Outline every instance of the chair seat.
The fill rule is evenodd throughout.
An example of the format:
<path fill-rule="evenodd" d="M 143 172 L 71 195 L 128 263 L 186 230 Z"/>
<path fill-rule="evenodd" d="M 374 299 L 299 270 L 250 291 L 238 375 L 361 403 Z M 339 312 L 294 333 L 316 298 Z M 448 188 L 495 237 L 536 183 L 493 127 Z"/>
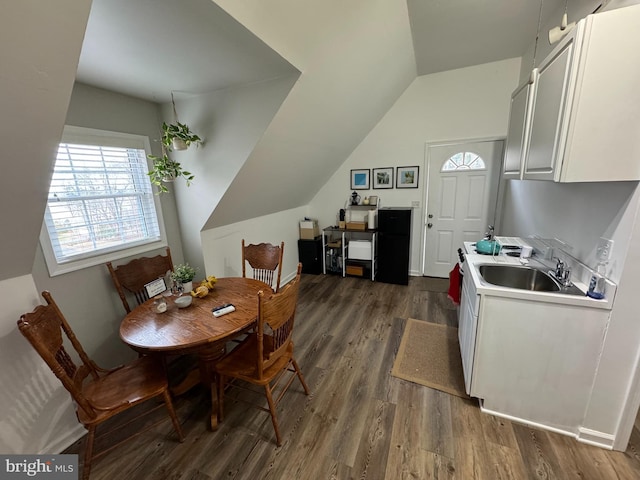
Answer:
<path fill-rule="evenodd" d="M 237 378 L 258 385 L 266 385 L 280 372 L 290 363 L 293 356 L 293 342 L 290 342 L 284 355 L 280 356 L 277 360 L 263 371 L 263 376 L 262 380 L 258 378 L 258 374 L 256 362 L 257 341 L 254 334 L 245 340 L 220 361 L 216 363 L 216 371 L 220 374 L 229 377 Z M 264 351 L 269 353 L 272 342 L 272 338 L 265 335 L 263 339 L 264 345 Z M 267 357 L 266 352 L 264 357 L 266 362 Z"/>
<path fill-rule="evenodd" d="M 109 417 L 134 405 L 161 394 L 168 388 L 166 377 L 161 363 L 152 357 L 146 356 L 138 359 L 101 377 L 97 380 L 86 381 L 82 389 L 85 396 L 92 406 L 96 409 L 97 417 L 91 418 L 82 408 L 78 408 L 78 417 L 81 422 L 87 424 L 98 423 Z"/>

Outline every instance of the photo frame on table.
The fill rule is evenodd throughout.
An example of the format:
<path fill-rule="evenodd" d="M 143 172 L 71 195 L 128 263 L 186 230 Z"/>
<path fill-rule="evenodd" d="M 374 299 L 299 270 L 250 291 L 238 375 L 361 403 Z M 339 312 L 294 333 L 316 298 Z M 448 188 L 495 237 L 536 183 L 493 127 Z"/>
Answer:
<path fill-rule="evenodd" d="M 351 190 L 366 190 L 370 189 L 370 169 L 352 169 L 351 172 Z"/>
<path fill-rule="evenodd" d="M 158 295 L 167 290 L 167 287 L 164 278 L 161 277 L 148 283 L 144 285 L 148 298 L 152 298 L 157 295 Z"/>
<path fill-rule="evenodd" d="M 418 188 L 419 170 L 419 166 L 408 166 L 406 167 L 397 167 L 396 172 L 396 188 Z"/>
<path fill-rule="evenodd" d="M 384 168 L 374 168 L 372 171 L 373 185 L 373 189 L 393 189 L 393 167 L 386 167 Z"/>

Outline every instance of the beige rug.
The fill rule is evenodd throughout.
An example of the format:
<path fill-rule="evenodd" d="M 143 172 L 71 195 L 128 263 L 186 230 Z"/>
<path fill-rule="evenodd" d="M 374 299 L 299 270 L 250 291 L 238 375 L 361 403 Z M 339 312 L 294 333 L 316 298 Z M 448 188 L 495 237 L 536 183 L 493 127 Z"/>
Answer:
<path fill-rule="evenodd" d="M 465 392 L 462 365 L 458 341 L 458 330 L 452 327 L 408 318 L 397 356 L 392 371 L 393 376 L 464 398 L 469 398 Z"/>

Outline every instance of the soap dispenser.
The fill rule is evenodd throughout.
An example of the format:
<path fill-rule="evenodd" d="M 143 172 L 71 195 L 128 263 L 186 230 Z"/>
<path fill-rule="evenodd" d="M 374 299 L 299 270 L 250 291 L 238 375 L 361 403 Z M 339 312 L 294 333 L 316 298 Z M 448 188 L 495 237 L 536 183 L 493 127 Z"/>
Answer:
<path fill-rule="evenodd" d="M 592 275 L 590 280 L 589 287 L 587 292 L 587 296 L 596 299 L 603 299 L 605 296 L 605 286 L 606 262 L 599 262 L 596 270 Z"/>

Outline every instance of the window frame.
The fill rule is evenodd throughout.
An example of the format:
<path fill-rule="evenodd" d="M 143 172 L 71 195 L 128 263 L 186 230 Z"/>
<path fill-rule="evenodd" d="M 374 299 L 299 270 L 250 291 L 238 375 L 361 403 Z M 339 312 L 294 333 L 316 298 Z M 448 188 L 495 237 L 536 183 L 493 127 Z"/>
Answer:
<path fill-rule="evenodd" d="M 442 164 L 440 168 L 440 173 L 452 173 L 482 171 L 487 171 L 486 163 L 482 157 L 478 154 L 472 151 L 464 150 L 455 153 L 447 158 Z M 476 158 L 480 160 L 482 167 L 478 168 L 471 168 L 471 166 L 466 166 L 464 163 L 464 159 L 467 154 L 472 154 L 476 156 Z M 444 167 L 448 162 L 455 163 L 452 158 L 462 153 L 463 159 L 463 163 L 455 168 L 453 169 L 445 169 Z"/>
<path fill-rule="evenodd" d="M 168 245 L 161 203 L 158 195 L 154 193 L 153 198 L 160 236 L 158 240 L 139 241 L 124 247 L 120 246 L 102 250 L 100 254 L 85 254 L 76 259 L 60 262 L 56 259 L 44 216 L 40 234 L 40 243 L 49 272 L 50 277 L 64 274 L 132 256 L 138 255 L 164 247 Z M 85 145 L 106 146 L 141 149 L 145 150 L 145 156 L 151 153 L 150 142 L 148 136 L 81 127 L 65 125 L 62 137 L 59 143 L 71 143 Z M 147 159 L 147 170 L 150 163 Z"/>

